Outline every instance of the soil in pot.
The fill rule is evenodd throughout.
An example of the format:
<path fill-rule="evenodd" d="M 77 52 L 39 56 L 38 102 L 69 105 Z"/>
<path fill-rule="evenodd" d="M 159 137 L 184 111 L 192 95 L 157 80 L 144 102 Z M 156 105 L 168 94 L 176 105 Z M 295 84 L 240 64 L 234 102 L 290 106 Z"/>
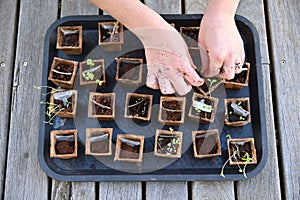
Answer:
<path fill-rule="evenodd" d="M 140 142 L 139 141 L 124 139 L 123 137 L 121 140 L 121 145 L 120 156 L 119 156 L 120 158 L 133 159 L 138 159 L 139 157 L 140 146 Z"/>
<path fill-rule="evenodd" d="M 234 75 L 236 76 L 232 79 L 230 80 L 226 80 L 229 82 L 242 83 L 242 84 L 246 82 L 247 73 L 249 72 L 246 71 L 242 71 L 241 73 L 237 74 Z"/>
<path fill-rule="evenodd" d="M 83 74 L 82 72 L 83 79 L 82 77 L 83 82 L 91 81 L 95 81 L 98 80 L 102 81 L 104 80 L 103 75 L 103 73 L 102 64 L 96 63 L 96 65 L 95 66 L 91 68 L 90 66 L 85 63 L 86 64 L 82 64 L 82 70 Z M 85 77 L 87 73 L 89 73 L 93 74 L 93 78 L 89 77 L 89 79 L 88 81 L 86 77 L 85 79 Z"/>
<path fill-rule="evenodd" d="M 249 115 L 245 116 L 246 117 L 239 115 L 241 114 L 237 114 L 231 106 L 232 103 L 237 103 L 235 104 L 243 109 L 243 110 L 248 111 L 247 103 L 249 102 L 246 101 L 241 101 L 237 102 L 231 102 L 227 104 L 228 114 L 228 120 L 229 122 L 246 121 L 248 120 Z"/>
<path fill-rule="evenodd" d="M 92 102 L 93 100 L 94 108 L 94 114 L 97 115 L 112 115 L 112 101 L 111 97 L 95 96 L 94 95 Z"/>
<path fill-rule="evenodd" d="M 56 138 L 55 149 L 56 154 L 73 154 L 75 149 L 74 135 L 56 135 L 55 138 Z"/>
<path fill-rule="evenodd" d="M 173 101 L 163 101 L 162 104 L 162 120 L 171 121 L 181 121 L 182 113 L 181 107 L 182 107 L 180 102 L 175 100 L 171 100 Z"/>
<path fill-rule="evenodd" d="M 164 135 L 162 134 L 158 136 L 157 143 L 157 153 L 162 154 L 178 155 L 177 154 L 178 148 L 180 144 L 180 138 L 179 136 L 169 135 Z"/>
<path fill-rule="evenodd" d="M 61 62 L 57 62 L 53 68 L 52 71 L 53 74 L 52 77 L 54 79 L 65 81 L 70 81 L 73 73 L 74 67 L 74 65 L 69 63 Z"/>
<path fill-rule="evenodd" d="M 73 98 L 72 96 L 70 97 L 65 101 L 54 99 L 54 105 L 55 105 L 54 107 L 56 111 L 62 110 L 60 111 L 63 112 L 67 112 L 72 113 L 73 111 Z"/>
<path fill-rule="evenodd" d="M 91 153 L 105 153 L 109 152 L 109 134 L 108 132 L 104 132 L 104 133 L 99 135 L 99 134 L 92 135 L 90 139 L 90 149 Z"/>
<path fill-rule="evenodd" d="M 137 60 L 122 60 L 120 64 L 119 73 L 119 78 L 126 79 L 134 80 L 138 80 L 139 78 L 139 72 L 140 68 L 138 67 L 142 64 Z"/>
<path fill-rule="evenodd" d="M 147 117 L 148 115 L 148 107 L 150 106 L 149 103 L 149 98 L 143 97 L 138 97 L 132 96 L 129 101 L 128 109 L 129 115 L 134 116 L 143 117 Z"/>
<path fill-rule="evenodd" d="M 218 142 L 216 137 L 212 134 L 204 134 L 200 135 L 196 135 L 195 142 L 196 140 L 196 144 L 197 154 L 199 155 L 216 154 L 218 153 Z"/>
<path fill-rule="evenodd" d="M 68 46 L 77 47 L 79 46 L 79 30 L 73 30 L 61 28 L 61 32 L 63 36 L 62 40 L 62 44 L 60 45 L 64 46 Z"/>
<path fill-rule="evenodd" d="M 198 116 L 203 119 L 211 119 L 212 114 L 212 110 L 211 112 L 207 112 L 203 110 L 200 110 L 200 109 L 193 106 L 192 109 L 192 115 L 197 116 Z M 202 101 L 205 105 L 210 106 L 213 108 L 214 106 L 214 102 L 209 99 L 197 97 L 193 100 L 199 102 L 201 102 Z"/>
<path fill-rule="evenodd" d="M 229 145 L 230 151 L 230 155 L 233 155 L 234 151 L 236 151 L 236 156 L 231 159 L 235 162 L 246 162 L 241 158 L 245 158 L 247 154 L 251 156 L 252 155 L 251 144 L 250 142 L 230 142 Z"/>
<path fill-rule="evenodd" d="M 119 25 L 107 24 L 102 24 L 100 25 L 101 31 L 101 42 L 118 42 L 120 41 L 119 34 L 120 30 L 119 29 Z"/>
<path fill-rule="evenodd" d="M 193 46 L 197 47 L 197 45 L 196 45 L 198 41 L 198 39 L 199 29 L 193 28 L 182 28 L 182 34 L 187 36 L 193 40 L 191 40 L 187 39 L 187 45 L 191 47 L 195 47 Z"/>

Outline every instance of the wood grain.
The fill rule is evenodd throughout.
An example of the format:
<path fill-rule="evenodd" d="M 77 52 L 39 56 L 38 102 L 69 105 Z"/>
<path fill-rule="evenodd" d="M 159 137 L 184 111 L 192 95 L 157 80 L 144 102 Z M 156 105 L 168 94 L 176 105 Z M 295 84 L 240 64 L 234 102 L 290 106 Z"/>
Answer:
<path fill-rule="evenodd" d="M 77 183 L 79 182 L 69 183 L 62 182 L 55 180 L 53 180 L 54 185 L 58 185 L 60 187 L 56 187 L 52 188 L 52 199 L 55 199 L 60 200 L 60 197 L 65 194 L 68 194 L 68 198 L 75 199 L 95 199 L 96 192 L 95 191 L 95 183 L 93 182 L 85 182 Z M 91 4 L 89 1 L 85 0 L 84 1 L 80 0 L 63 0 L 61 3 L 61 17 L 63 17 L 73 15 L 97 15 L 98 13 L 98 8 Z"/>
<path fill-rule="evenodd" d="M 99 184 L 99 199 L 102 200 L 113 200 L 117 199 L 128 200 L 141 200 L 142 198 L 142 183 L 140 182 L 103 182 Z"/>
<path fill-rule="evenodd" d="M 16 29 L 17 7 L 17 1 L 0 1 L 0 28 L 0 39 L 1 37 L 0 45 L 0 49 L 3 49 L 0 52 L 0 114 L 1 112 L 0 119 L 1 123 L 0 124 L 0 180 L 0 198 L 3 194 L 5 173 L 6 153 L 7 153 L 6 149 L 7 145 L 9 130 L 10 109 L 11 93 L 11 82 L 7 80 L 12 80 L 13 68 L 14 57 L 15 43 Z M 10 12 L 6 12 L 6 10 L 10 10 Z"/>
<path fill-rule="evenodd" d="M 196 182 L 192 183 L 192 188 L 193 190 L 192 195 L 192 199 L 214 199 L 218 200 L 219 199 L 226 200 L 230 200 L 235 199 L 234 192 L 233 187 L 234 189 L 234 185 L 232 181 L 203 181 L 199 182 Z"/>
<path fill-rule="evenodd" d="M 38 139 L 40 91 L 34 89 L 33 85 L 40 85 L 42 76 L 43 46 L 44 36 L 48 28 L 56 19 L 58 6 L 56 2 L 45 0 L 38 1 L 32 0 L 21 0 L 20 12 L 15 63 L 12 96 L 10 132 L 8 147 L 8 153 L 6 177 L 5 190 L 5 199 L 48 199 L 48 183 L 46 175 L 39 166 L 37 158 L 37 143 Z"/>
<path fill-rule="evenodd" d="M 51 194 L 52 192 L 51 200 L 68 200 L 70 196 L 71 183 L 67 182 L 57 181 L 52 181 L 52 189 Z"/>
<path fill-rule="evenodd" d="M 146 199 L 149 200 L 166 200 L 171 199 L 169 200 L 175 199 L 179 199 L 181 200 L 188 199 L 188 187 L 187 182 L 147 182 L 146 185 Z"/>
<path fill-rule="evenodd" d="M 188 14 L 203 14 L 205 10 L 206 6 L 208 2 L 208 0 L 185 0 L 185 13 Z"/>
<path fill-rule="evenodd" d="M 278 131 L 282 163 L 280 163 L 283 173 L 283 179 L 285 194 L 285 199 L 300 199 L 300 188 L 299 184 L 300 176 L 299 166 L 300 152 L 300 141 L 299 137 L 300 127 L 300 104 L 299 106 L 300 98 L 299 78 L 300 70 L 299 66 L 300 60 L 300 40 L 299 29 L 300 25 L 299 16 L 300 11 L 299 6 L 299 1 L 284 1 L 276 0 L 274 1 L 267 1 L 267 9 L 271 23 L 269 24 L 271 35 L 270 34 L 271 43 L 272 67 L 273 65 L 277 105 L 277 115 Z"/>
<path fill-rule="evenodd" d="M 152 9 L 161 14 L 181 14 L 181 0 L 170 0 L 166 1 L 158 0 L 144 0 L 145 4 Z"/>

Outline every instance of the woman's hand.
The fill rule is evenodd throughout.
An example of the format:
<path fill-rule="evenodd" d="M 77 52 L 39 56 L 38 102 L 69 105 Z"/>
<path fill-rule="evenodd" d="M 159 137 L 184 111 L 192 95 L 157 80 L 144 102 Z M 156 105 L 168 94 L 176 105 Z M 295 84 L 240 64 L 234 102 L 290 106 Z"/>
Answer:
<path fill-rule="evenodd" d="M 211 1 L 212 5 L 208 5 L 208 6 L 201 22 L 198 41 L 202 63 L 201 71 L 203 75 L 208 77 L 213 76 L 218 76 L 229 80 L 234 78 L 235 73 L 241 73 L 241 68 L 244 62 L 245 56 L 243 42 L 235 23 L 234 18 L 235 8 L 233 12 L 229 12 L 226 10 L 220 9 L 212 4 L 219 2 L 215 1 Z M 216 5 L 219 6 L 220 4 Z"/>

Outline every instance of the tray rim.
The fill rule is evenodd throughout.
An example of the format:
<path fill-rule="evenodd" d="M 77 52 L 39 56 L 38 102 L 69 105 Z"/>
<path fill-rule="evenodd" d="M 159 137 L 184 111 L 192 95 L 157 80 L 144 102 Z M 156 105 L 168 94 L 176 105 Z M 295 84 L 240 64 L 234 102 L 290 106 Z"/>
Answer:
<path fill-rule="evenodd" d="M 131 176 L 133 175 L 130 173 L 123 175 L 62 175 L 52 170 L 47 164 L 43 155 L 44 147 L 44 139 L 43 135 L 45 131 L 45 126 L 39 126 L 38 150 L 37 155 L 40 166 L 47 176 L 57 180 L 64 181 L 80 182 L 84 181 L 88 182 L 101 181 L 203 181 L 201 180 L 208 181 L 238 181 L 251 179 L 260 173 L 264 167 L 266 163 L 268 155 L 268 145 L 266 123 L 264 95 L 262 76 L 263 75 L 261 58 L 259 34 L 253 23 L 243 16 L 235 15 L 235 20 L 245 24 L 251 31 L 254 37 L 254 49 L 256 53 L 255 59 L 256 61 L 256 67 L 257 83 L 259 100 L 261 140 L 262 144 L 262 155 L 260 161 L 251 172 L 247 172 L 247 179 L 241 175 L 237 177 L 237 174 L 226 174 L 226 178 L 221 177 L 219 174 L 166 174 L 168 175 L 160 174 L 142 174 Z M 45 35 L 44 39 L 43 69 L 43 75 L 47 70 L 44 66 L 48 66 L 48 60 L 45 59 L 49 54 L 50 35 L 59 25 L 68 22 L 75 22 L 79 20 L 94 21 L 114 20 L 115 19 L 108 15 L 75 15 L 63 17 L 57 20 L 49 27 Z M 162 14 L 161 16 L 168 19 L 167 20 L 178 19 L 182 20 L 193 19 L 201 20 L 203 15 L 204 14 Z M 44 106 L 40 106 L 40 116 L 39 121 L 44 117 Z M 42 85 L 47 85 L 47 80 L 42 79 Z M 42 89 L 42 91 L 46 89 Z"/>

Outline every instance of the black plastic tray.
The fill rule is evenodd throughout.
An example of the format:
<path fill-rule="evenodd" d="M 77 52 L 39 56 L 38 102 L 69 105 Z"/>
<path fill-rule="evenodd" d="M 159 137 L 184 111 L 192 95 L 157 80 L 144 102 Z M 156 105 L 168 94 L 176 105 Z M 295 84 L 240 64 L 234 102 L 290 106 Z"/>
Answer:
<path fill-rule="evenodd" d="M 238 90 L 226 90 L 214 92 L 220 99 L 217 115 L 218 119 L 214 124 L 206 125 L 197 123 L 187 117 L 193 91 L 186 95 L 186 115 L 185 122 L 182 126 L 174 128 L 183 132 L 183 153 L 181 158 L 175 159 L 158 158 L 153 155 L 155 131 L 157 129 L 166 129 L 170 127 L 161 125 L 157 120 L 159 100 L 161 92 L 149 89 L 145 86 L 146 72 L 146 66 L 143 70 L 143 83 L 138 86 L 131 86 L 115 82 L 116 63 L 113 58 L 120 56 L 130 56 L 137 55 L 144 58 L 143 46 L 137 38 L 128 31 L 125 35 L 125 43 L 121 52 L 113 53 L 106 53 L 98 45 L 98 35 L 97 24 L 101 21 L 115 21 L 109 16 L 70 16 L 58 20 L 49 28 L 45 37 L 42 85 L 55 86 L 47 78 L 52 61 L 54 56 L 80 62 L 88 58 L 101 58 L 105 59 L 107 82 L 106 86 L 96 91 L 107 92 L 116 92 L 116 119 L 112 121 L 103 121 L 87 118 L 87 103 L 90 90 L 78 84 L 79 80 L 78 74 L 74 88 L 80 92 L 76 119 L 67 119 L 65 125 L 59 129 L 77 129 L 79 142 L 78 157 L 73 159 L 65 160 L 50 158 L 50 132 L 54 127 L 42 122 L 46 119 L 46 105 L 40 105 L 40 122 L 38 154 L 39 163 L 47 175 L 55 179 L 66 181 L 143 181 L 166 180 L 183 180 L 187 181 L 202 180 L 245 180 L 242 174 L 238 172 L 238 168 L 227 165 L 225 169 L 225 179 L 219 175 L 222 166 L 228 158 L 226 139 L 226 135 L 230 134 L 232 138 L 239 138 L 254 137 L 257 154 L 257 165 L 247 165 L 247 178 L 253 177 L 261 171 L 267 161 L 267 144 L 264 98 L 258 33 L 252 23 L 240 16 L 236 16 L 236 23 L 245 43 L 246 61 L 251 64 L 249 86 Z M 118 162 L 113 161 L 114 155 L 107 157 L 95 157 L 85 155 L 85 128 L 101 127 L 113 127 L 113 155 L 117 134 L 128 133 L 145 136 L 145 145 L 143 162 L 140 166 L 132 163 Z M 197 130 L 213 129 L 218 127 L 221 141 L 222 155 L 209 159 L 194 159 L 193 154 L 191 132 Z M 127 92 L 149 93 L 154 95 L 151 122 L 136 122 L 124 118 L 125 97 Z M 252 118 L 250 123 L 242 127 L 230 127 L 224 126 L 224 97 L 228 98 L 235 97 L 250 97 L 251 114 Z M 58 25 L 83 25 L 83 55 L 66 55 L 61 51 L 56 49 L 56 34 Z M 198 26 L 203 15 L 163 15 L 164 19 L 170 23 L 175 23 L 175 27 L 178 31 L 181 26 Z M 191 52 L 195 63 L 199 66 L 199 53 Z M 50 89 L 43 88 L 41 93 L 46 93 Z"/>

